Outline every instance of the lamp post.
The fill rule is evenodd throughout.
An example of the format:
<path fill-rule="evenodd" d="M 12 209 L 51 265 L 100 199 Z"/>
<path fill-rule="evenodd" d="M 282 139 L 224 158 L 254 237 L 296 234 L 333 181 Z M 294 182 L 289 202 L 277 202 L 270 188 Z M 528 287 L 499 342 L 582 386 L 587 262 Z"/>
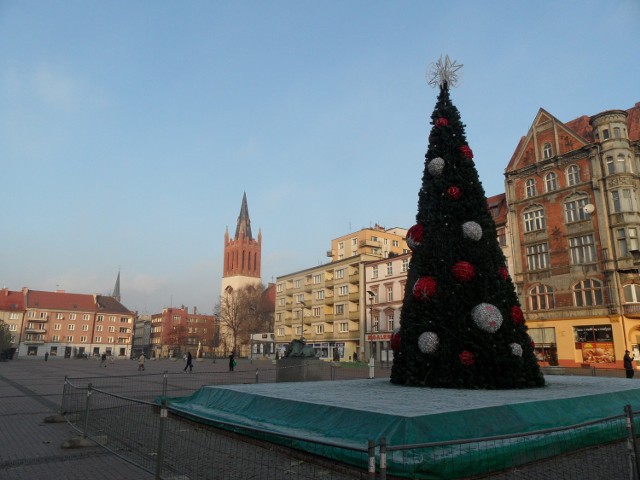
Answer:
<path fill-rule="evenodd" d="M 371 333 L 373 330 L 373 300 L 375 296 L 374 292 L 368 289 L 366 293 L 369 295 L 370 305 L 370 314 L 369 319 L 370 327 L 369 329 Z M 370 358 L 374 356 L 373 347 L 373 340 L 370 339 Z"/>
<path fill-rule="evenodd" d="M 306 303 L 303 301 L 301 300 L 298 302 L 301 306 L 302 304 L 301 317 L 301 330 L 300 341 L 303 342 L 304 342 L 303 332 L 304 330 L 304 310 L 306 307 Z"/>

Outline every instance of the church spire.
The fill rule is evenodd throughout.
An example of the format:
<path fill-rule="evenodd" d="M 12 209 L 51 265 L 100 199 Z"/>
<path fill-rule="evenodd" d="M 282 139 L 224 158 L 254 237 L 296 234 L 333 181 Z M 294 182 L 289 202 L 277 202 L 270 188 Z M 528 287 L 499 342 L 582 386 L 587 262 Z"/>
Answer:
<path fill-rule="evenodd" d="M 118 271 L 117 279 L 116 280 L 113 291 L 111 296 L 117 300 L 119 302 L 121 301 L 120 286 L 120 271 Z"/>
<path fill-rule="evenodd" d="M 239 239 L 242 234 L 246 240 L 251 240 L 253 239 L 251 231 L 251 227 L 247 203 L 246 192 L 244 192 L 242 202 L 240 213 L 237 222 L 237 226 L 234 238 L 235 240 Z"/>

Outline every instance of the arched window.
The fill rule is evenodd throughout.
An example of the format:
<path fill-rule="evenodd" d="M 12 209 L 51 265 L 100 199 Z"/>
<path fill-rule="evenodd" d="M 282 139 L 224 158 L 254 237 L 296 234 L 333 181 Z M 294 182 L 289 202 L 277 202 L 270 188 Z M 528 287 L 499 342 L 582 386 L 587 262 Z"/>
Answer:
<path fill-rule="evenodd" d="M 628 284 L 623 286 L 624 298 L 624 303 L 640 303 L 640 285 L 636 284 Z"/>
<path fill-rule="evenodd" d="M 529 198 L 535 196 L 537 192 L 536 191 L 536 186 L 535 179 L 531 178 L 526 181 L 525 186 L 525 194 L 526 198 Z"/>
<path fill-rule="evenodd" d="M 548 192 L 552 192 L 557 190 L 558 188 L 558 177 L 556 173 L 554 172 L 549 172 L 545 177 L 545 183 L 546 191 Z"/>
<path fill-rule="evenodd" d="M 580 183 L 580 176 L 579 169 L 577 165 L 572 165 L 567 168 L 566 172 L 567 178 L 567 184 L 570 186 L 574 186 Z"/>
<path fill-rule="evenodd" d="M 573 286 L 574 302 L 575 306 L 580 307 L 603 305 L 603 297 L 602 284 L 600 281 L 593 279 L 587 279 L 578 283 Z"/>
<path fill-rule="evenodd" d="M 566 222 L 569 223 L 585 220 L 587 219 L 587 214 L 584 210 L 585 205 L 587 205 L 588 201 L 588 196 L 572 196 L 564 202 L 564 206 Z"/>
<path fill-rule="evenodd" d="M 537 285 L 530 289 L 529 294 L 529 306 L 532 311 L 555 309 L 554 292 L 552 287 L 545 285 Z"/>
<path fill-rule="evenodd" d="M 543 157 L 544 159 L 548 159 L 552 157 L 552 147 L 550 143 L 545 143 L 543 146 Z"/>
<path fill-rule="evenodd" d="M 537 205 L 525 211 L 523 217 L 525 232 L 530 232 L 546 228 L 545 213 L 544 208 Z"/>

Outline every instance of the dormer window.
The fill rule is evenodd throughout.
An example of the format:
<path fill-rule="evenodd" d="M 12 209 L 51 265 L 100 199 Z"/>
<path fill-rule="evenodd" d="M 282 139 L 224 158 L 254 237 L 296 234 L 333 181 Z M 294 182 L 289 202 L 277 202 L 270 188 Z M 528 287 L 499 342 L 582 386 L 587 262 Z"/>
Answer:
<path fill-rule="evenodd" d="M 552 148 L 550 143 L 545 143 L 543 146 L 543 157 L 544 159 L 548 159 L 552 157 Z"/>

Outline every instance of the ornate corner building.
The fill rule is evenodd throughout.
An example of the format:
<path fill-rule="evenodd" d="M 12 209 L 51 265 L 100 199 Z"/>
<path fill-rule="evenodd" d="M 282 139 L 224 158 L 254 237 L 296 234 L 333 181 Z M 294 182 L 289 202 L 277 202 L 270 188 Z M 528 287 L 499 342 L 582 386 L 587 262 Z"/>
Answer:
<path fill-rule="evenodd" d="M 526 315 L 530 335 L 536 344 L 536 354 L 543 365 L 621 367 L 624 350 L 633 350 L 640 359 L 640 249 L 638 237 L 640 230 L 640 103 L 627 110 L 610 110 L 589 117 L 583 116 L 565 124 L 543 109 L 539 110 L 526 136 L 521 139 L 505 171 L 508 233 L 507 243 L 510 247 L 510 270 Z"/>

